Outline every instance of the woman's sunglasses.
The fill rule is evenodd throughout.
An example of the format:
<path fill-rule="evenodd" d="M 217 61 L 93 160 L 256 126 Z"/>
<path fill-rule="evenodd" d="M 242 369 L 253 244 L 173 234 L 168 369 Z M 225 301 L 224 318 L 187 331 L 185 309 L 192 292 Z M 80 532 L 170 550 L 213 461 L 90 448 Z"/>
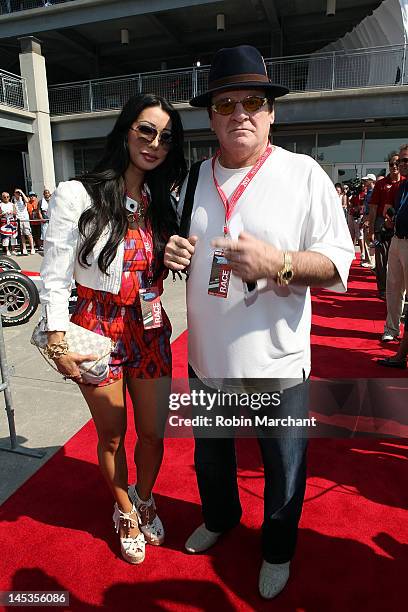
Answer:
<path fill-rule="evenodd" d="M 172 135 L 171 131 L 167 130 L 159 131 L 154 127 L 150 125 L 146 124 L 137 124 L 139 125 L 129 127 L 131 130 L 139 134 L 140 137 L 150 143 L 154 142 L 159 135 L 159 144 L 165 147 L 169 148 L 172 144 Z"/>
<path fill-rule="evenodd" d="M 241 103 L 244 109 L 248 113 L 253 113 L 257 111 L 268 102 L 268 98 L 253 95 L 249 95 L 241 100 L 236 100 L 229 98 L 224 98 L 218 101 L 211 105 L 211 109 L 217 113 L 225 116 L 233 113 L 237 104 Z"/>

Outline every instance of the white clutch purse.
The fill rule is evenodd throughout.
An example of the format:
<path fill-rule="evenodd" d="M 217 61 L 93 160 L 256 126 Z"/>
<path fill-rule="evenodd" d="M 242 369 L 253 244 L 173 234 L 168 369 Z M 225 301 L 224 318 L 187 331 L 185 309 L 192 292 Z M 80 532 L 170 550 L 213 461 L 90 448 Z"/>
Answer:
<path fill-rule="evenodd" d="M 79 367 L 83 381 L 90 384 L 96 384 L 102 381 L 108 374 L 109 370 L 108 366 L 111 354 L 116 344 L 108 337 L 103 336 L 70 322 L 64 338 L 68 345 L 69 352 L 77 353 L 82 355 L 93 354 L 99 357 L 94 361 L 86 361 L 81 363 Z M 45 321 L 43 318 L 34 329 L 31 339 L 31 343 L 37 347 L 50 364 L 54 367 L 52 362 L 48 360 L 43 351 L 48 343 L 47 331 L 45 329 Z"/>

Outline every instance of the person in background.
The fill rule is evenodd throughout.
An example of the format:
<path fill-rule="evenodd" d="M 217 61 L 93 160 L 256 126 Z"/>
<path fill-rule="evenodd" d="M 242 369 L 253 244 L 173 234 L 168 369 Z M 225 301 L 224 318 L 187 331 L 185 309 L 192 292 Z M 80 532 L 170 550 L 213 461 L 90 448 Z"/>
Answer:
<path fill-rule="evenodd" d="M 363 267 L 373 269 L 373 264 L 369 245 L 370 241 L 369 228 L 369 205 L 375 184 L 376 184 L 376 175 L 370 173 L 362 178 L 362 182 L 365 193 L 364 200 L 364 205 L 362 225 L 362 247 L 360 265 Z"/>
<path fill-rule="evenodd" d="M 382 337 L 383 343 L 395 340 L 399 337 L 401 316 L 403 311 L 404 297 L 408 291 L 408 186 L 405 178 L 408 174 L 408 143 L 401 146 L 399 154 L 399 167 L 401 179 L 395 198 L 393 210 L 393 217 L 391 221 L 393 229 L 387 230 L 394 234 L 389 249 L 386 288 L 387 316 Z"/>
<path fill-rule="evenodd" d="M 360 253 L 362 253 L 364 249 L 363 242 L 363 219 L 365 190 L 362 183 L 354 189 L 351 196 L 348 201 L 348 211 L 347 222 L 352 240 L 354 245 L 358 245 L 360 249 Z"/>
<path fill-rule="evenodd" d="M 19 224 L 19 229 L 22 252 L 23 255 L 28 255 L 26 244 L 26 237 L 29 243 L 31 254 L 35 254 L 35 250 L 27 205 L 28 203 L 28 198 L 21 189 L 17 188 L 14 191 L 13 201 L 16 208 L 16 213 Z"/>
<path fill-rule="evenodd" d="M 375 269 L 378 293 L 381 299 L 385 299 L 387 270 L 388 253 L 391 241 L 391 237 L 388 233 L 383 231 L 386 212 L 389 208 L 393 206 L 395 195 L 400 183 L 401 179 L 399 168 L 399 156 L 398 152 L 394 151 L 388 157 L 389 174 L 382 181 L 377 181 L 371 197 L 369 205 L 370 209 L 369 214 L 369 235 L 371 244 L 374 244 L 375 250 Z"/>
<path fill-rule="evenodd" d="M 28 199 L 27 208 L 29 215 L 32 232 L 33 239 L 35 247 L 39 250 L 41 246 L 41 226 L 42 216 L 40 207 L 36 192 L 30 191 L 28 194 Z"/>
<path fill-rule="evenodd" d="M 41 222 L 41 244 L 40 249 L 43 249 L 43 243 L 45 239 L 49 223 L 49 216 L 48 212 L 49 202 L 51 197 L 51 193 L 49 189 L 44 189 L 43 196 L 41 200 L 40 206 Z"/>
<path fill-rule="evenodd" d="M 18 230 L 18 226 L 16 218 L 16 206 L 11 202 L 9 192 L 2 192 L 0 206 L 0 234 L 2 241 L 2 245 L 4 248 L 7 256 L 16 254 L 15 249 L 16 249 Z M 8 249 L 10 244 L 11 250 Z"/>
<path fill-rule="evenodd" d="M 336 183 L 335 186 L 336 191 L 339 197 L 340 203 L 342 207 L 345 217 L 346 218 L 347 218 L 347 214 L 348 198 L 341 183 Z"/>

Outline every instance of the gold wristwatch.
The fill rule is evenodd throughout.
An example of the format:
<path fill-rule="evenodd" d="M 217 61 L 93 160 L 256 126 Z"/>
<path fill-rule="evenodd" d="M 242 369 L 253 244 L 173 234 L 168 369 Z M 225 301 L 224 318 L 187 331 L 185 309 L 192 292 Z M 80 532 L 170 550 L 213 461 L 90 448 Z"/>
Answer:
<path fill-rule="evenodd" d="M 276 281 L 279 286 L 287 286 L 293 279 L 294 275 L 292 262 L 292 258 L 290 252 L 284 251 L 283 255 L 284 259 L 284 263 L 282 269 L 277 273 L 277 277 Z"/>

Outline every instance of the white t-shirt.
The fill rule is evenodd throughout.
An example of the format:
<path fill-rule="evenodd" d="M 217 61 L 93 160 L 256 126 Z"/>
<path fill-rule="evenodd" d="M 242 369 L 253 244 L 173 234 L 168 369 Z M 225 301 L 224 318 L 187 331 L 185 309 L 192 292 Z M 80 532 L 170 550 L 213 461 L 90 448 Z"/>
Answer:
<path fill-rule="evenodd" d="M 10 202 L 0 202 L 0 214 L 4 216 L 12 216 L 14 213 L 14 207 L 13 203 L 9 201 Z"/>
<path fill-rule="evenodd" d="M 198 377 L 211 387 L 229 390 L 223 379 L 261 378 L 292 379 L 301 380 L 310 373 L 310 347 L 311 303 L 309 287 L 293 284 L 280 288 L 272 278 L 259 280 L 255 299 L 249 303 L 245 300 L 242 280 L 232 275 L 227 299 L 207 295 L 213 252 L 210 240 L 222 235 L 225 216 L 224 207 L 213 182 L 211 160 L 202 163 L 196 190 L 189 234 L 198 236 L 187 285 L 187 305 L 189 340 L 189 361 Z M 230 234 L 234 239 L 243 230 L 279 249 L 291 251 L 314 251 L 325 255 L 336 265 L 341 281 L 329 289 L 341 292 L 346 291 L 349 268 L 354 256 L 354 249 L 336 191 L 328 176 L 311 157 L 292 153 L 276 147 L 240 198 L 230 221 Z M 217 161 L 215 168 L 217 180 L 228 198 L 249 169 L 232 170 L 222 167 Z M 184 199 L 184 189 L 178 206 L 181 212 Z"/>
<path fill-rule="evenodd" d="M 41 200 L 40 208 L 42 213 L 43 213 L 43 217 L 44 219 L 48 219 L 48 213 L 49 205 L 49 201 L 48 201 L 43 197 Z"/>
<path fill-rule="evenodd" d="M 29 221 L 29 215 L 27 207 L 27 205 L 22 198 L 18 198 L 20 199 L 14 199 L 14 201 L 16 208 L 16 214 L 17 218 L 21 221 Z"/>

